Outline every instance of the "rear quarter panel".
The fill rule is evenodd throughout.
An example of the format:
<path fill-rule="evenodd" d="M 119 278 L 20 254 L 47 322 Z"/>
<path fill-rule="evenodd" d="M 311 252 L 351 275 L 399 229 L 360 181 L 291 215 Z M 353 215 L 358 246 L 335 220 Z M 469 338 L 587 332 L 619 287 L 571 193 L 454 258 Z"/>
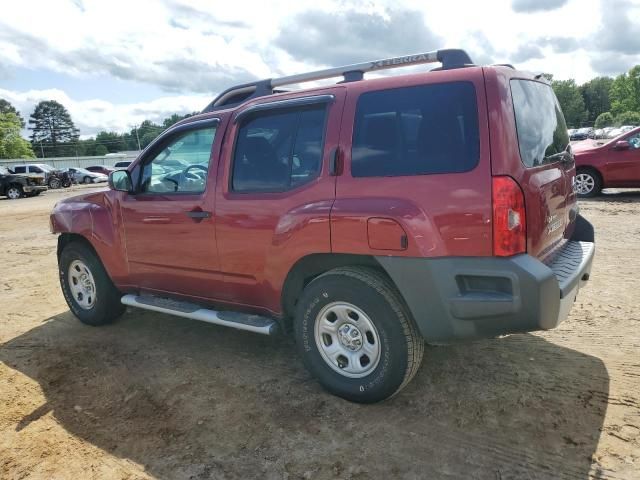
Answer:
<path fill-rule="evenodd" d="M 337 178 L 336 199 L 331 215 L 332 252 L 343 253 L 416 257 L 462 256 L 484 256 L 492 254 L 491 211 L 491 176 L 489 134 L 483 74 L 481 68 L 468 68 L 372 80 L 351 85 L 347 93 L 340 141 L 343 161 L 343 173 Z M 351 150 L 357 101 L 361 94 L 370 91 L 447 82 L 464 81 L 474 84 L 477 102 L 480 148 L 479 162 L 473 170 L 461 173 L 387 177 L 352 177 L 351 172 Z M 406 248 L 393 251 L 372 247 L 387 241 L 373 242 L 368 241 L 368 221 L 373 218 L 386 218 L 397 222 L 407 234 Z"/>

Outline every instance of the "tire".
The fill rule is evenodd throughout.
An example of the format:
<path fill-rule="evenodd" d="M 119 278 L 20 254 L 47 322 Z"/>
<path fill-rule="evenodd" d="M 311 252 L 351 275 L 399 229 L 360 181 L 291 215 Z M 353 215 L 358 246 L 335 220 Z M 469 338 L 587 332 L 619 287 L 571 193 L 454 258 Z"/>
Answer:
<path fill-rule="evenodd" d="M 602 181 L 600 175 L 595 170 L 589 169 L 579 169 L 576 174 L 576 192 L 579 198 L 591 198 L 599 195 L 602 189 Z"/>
<path fill-rule="evenodd" d="M 92 181 L 90 177 L 87 176 L 83 178 L 83 183 L 88 184 L 92 182 Z"/>
<path fill-rule="evenodd" d="M 11 185 L 7 188 L 6 193 L 5 193 L 8 199 L 13 200 L 21 198 L 24 194 L 21 186 L 19 185 Z"/>
<path fill-rule="evenodd" d="M 387 278 L 373 269 L 358 267 L 342 267 L 330 271 L 314 279 L 304 290 L 298 302 L 294 324 L 296 342 L 305 366 L 329 392 L 348 400 L 361 403 L 373 403 L 392 397 L 408 384 L 419 368 L 424 350 L 424 342 L 396 288 Z"/>
<path fill-rule="evenodd" d="M 61 180 L 55 177 L 51 177 L 48 183 L 48 187 L 51 189 L 57 189 L 61 188 Z"/>
<path fill-rule="evenodd" d="M 120 301 L 122 295 L 113 284 L 99 259 L 92 249 L 79 242 L 72 242 L 65 246 L 59 257 L 59 276 L 62 291 L 69 307 L 73 314 L 83 323 L 93 326 L 105 325 L 112 322 L 123 314 L 126 308 Z M 83 288 L 83 282 L 87 288 Z"/>

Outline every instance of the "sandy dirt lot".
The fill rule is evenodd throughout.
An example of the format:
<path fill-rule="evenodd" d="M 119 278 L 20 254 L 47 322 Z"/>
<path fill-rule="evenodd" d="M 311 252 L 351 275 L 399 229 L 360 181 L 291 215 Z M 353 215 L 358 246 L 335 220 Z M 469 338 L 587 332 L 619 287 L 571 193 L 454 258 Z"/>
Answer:
<path fill-rule="evenodd" d="M 421 370 L 409 387 L 391 401 L 371 406 L 354 405 L 325 393 L 303 369 L 290 338 L 271 338 L 149 312 L 128 311 L 120 321 L 108 327 L 93 328 L 80 324 L 69 312 L 58 286 L 54 236 L 48 232 L 48 214 L 56 201 L 75 192 L 51 191 L 37 198 L 0 202 L 0 478 L 4 479 L 177 478 L 358 479 L 427 478 L 529 479 L 640 478 L 640 298 L 637 278 L 640 271 L 640 191 L 611 191 L 602 198 L 582 203 L 582 212 L 597 228 L 597 254 L 590 284 L 582 290 L 569 319 L 556 330 L 444 347 L 428 347 Z"/>

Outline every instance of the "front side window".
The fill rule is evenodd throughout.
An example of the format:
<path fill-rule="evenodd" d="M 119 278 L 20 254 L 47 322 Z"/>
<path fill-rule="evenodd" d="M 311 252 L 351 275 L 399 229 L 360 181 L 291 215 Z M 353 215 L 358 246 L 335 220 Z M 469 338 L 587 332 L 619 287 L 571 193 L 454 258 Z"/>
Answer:
<path fill-rule="evenodd" d="M 190 130 L 179 135 L 175 138 L 156 155 L 143 165 L 140 183 L 140 192 L 145 193 L 185 193 L 196 194 L 204 192 L 210 163 L 212 145 L 214 141 L 216 130 L 215 126 L 196 130 Z"/>
<path fill-rule="evenodd" d="M 512 79 L 510 83 L 514 109 L 521 160 L 526 167 L 535 167 L 561 160 L 569 145 L 569 137 L 564 117 L 562 111 L 550 85 L 530 80 Z"/>
<path fill-rule="evenodd" d="M 317 177 L 320 170 L 323 148 L 326 113 L 326 105 L 294 110 L 285 110 L 268 112 L 250 118 L 241 125 L 237 137 L 234 155 L 232 178 L 232 189 L 237 192 L 283 192 L 307 183 Z"/>
<path fill-rule="evenodd" d="M 637 134 L 630 136 L 627 140 L 629 144 L 632 149 L 640 149 L 640 133 L 637 133 Z"/>
<path fill-rule="evenodd" d="M 370 92 L 361 95 L 357 105 L 352 148 L 351 173 L 353 177 L 403 176 L 463 172 L 473 169 L 479 161 L 479 139 L 478 118 L 475 89 L 471 82 L 452 82 L 450 83 L 425 85 Z"/>

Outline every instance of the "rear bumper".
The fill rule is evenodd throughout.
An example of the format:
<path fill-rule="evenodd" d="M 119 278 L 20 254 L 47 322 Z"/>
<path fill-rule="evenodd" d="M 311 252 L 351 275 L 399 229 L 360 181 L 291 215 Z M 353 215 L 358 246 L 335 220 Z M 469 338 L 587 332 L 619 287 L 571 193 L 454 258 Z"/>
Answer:
<path fill-rule="evenodd" d="M 503 334 L 551 329 L 567 318 L 580 287 L 589 279 L 595 249 L 592 226 L 583 218 L 579 216 L 579 225 L 574 236 L 557 255 L 551 264 L 547 265 L 526 254 L 506 258 L 494 257 L 452 257 L 432 259 L 425 258 L 377 257 L 378 261 L 395 282 L 413 315 L 419 329 L 427 341 L 433 343 L 446 343 L 460 340 L 495 336 Z"/>

